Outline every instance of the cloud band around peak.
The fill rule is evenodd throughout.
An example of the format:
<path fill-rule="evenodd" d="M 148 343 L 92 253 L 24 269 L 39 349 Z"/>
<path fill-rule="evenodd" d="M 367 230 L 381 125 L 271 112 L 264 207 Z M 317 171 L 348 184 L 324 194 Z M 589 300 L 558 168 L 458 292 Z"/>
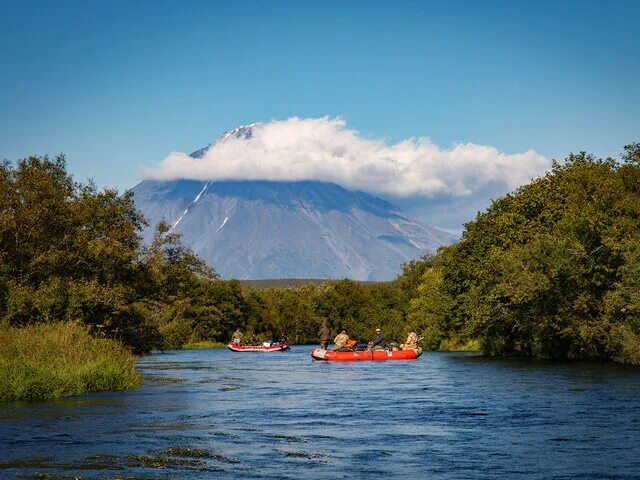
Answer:
<path fill-rule="evenodd" d="M 411 138 L 389 146 L 383 141 L 363 137 L 355 130 L 348 128 L 344 119 L 327 117 L 302 119 L 295 117 L 286 120 L 252 125 L 250 137 L 228 135 L 208 149 L 201 158 L 194 158 L 182 152 L 172 152 L 155 168 L 143 169 L 144 177 L 159 180 L 191 179 L 208 181 L 243 180 L 297 181 L 310 180 L 333 182 L 346 188 L 401 197 L 417 196 L 430 197 L 442 195 L 467 196 L 486 189 L 490 185 L 500 185 L 509 190 L 519 187 L 548 170 L 549 160 L 532 150 L 515 154 L 505 154 L 490 146 L 471 144 L 458 144 L 449 149 L 441 149 L 425 137 Z"/>

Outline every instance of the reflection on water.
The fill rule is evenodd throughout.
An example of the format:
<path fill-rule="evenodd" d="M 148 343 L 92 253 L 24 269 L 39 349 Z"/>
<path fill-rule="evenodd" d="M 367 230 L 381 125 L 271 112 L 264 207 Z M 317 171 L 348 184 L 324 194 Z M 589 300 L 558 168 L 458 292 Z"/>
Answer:
<path fill-rule="evenodd" d="M 566 364 L 488 359 L 472 354 L 426 353 L 416 362 L 329 364 L 312 362 L 308 347 L 295 347 L 289 352 L 236 354 L 225 350 L 171 352 L 142 358 L 138 363 L 147 380 L 141 389 L 128 393 L 96 394 L 44 403 L 0 404 L 0 478 L 224 478 L 300 478 L 308 474 L 318 478 L 362 478 L 380 475 L 442 478 L 640 478 L 640 369 L 596 364 Z"/>

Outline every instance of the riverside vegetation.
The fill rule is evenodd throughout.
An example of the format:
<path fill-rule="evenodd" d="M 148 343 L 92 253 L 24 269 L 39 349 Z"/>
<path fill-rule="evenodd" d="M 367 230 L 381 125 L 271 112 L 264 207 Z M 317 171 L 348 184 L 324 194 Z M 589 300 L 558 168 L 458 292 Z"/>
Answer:
<path fill-rule="evenodd" d="M 292 288 L 248 288 L 233 280 L 220 280 L 214 270 L 197 258 L 164 223 L 158 225 L 152 243 L 144 245 L 139 234 L 147 223 L 136 210 L 131 194 L 75 182 L 67 173 L 64 158 L 34 157 L 0 165 L 0 328 L 9 333 L 0 333 L 0 356 L 4 361 L 29 344 L 14 334 L 21 329 L 37 341 L 36 325 L 51 325 L 52 330 L 82 325 L 93 336 L 118 342 L 134 353 L 226 342 L 236 327 L 258 340 L 284 332 L 294 344 L 317 340 L 318 327 L 325 320 L 332 330 L 347 329 L 353 338 L 367 339 L 377 325 L 384 329 L 388 338 L 402 338 L 410 329 L 420 332 L 424 349 L 467 349 L 479 346 L 486 354 L 550 358 L 579 358 L 640 364 L 640 144 L 627 145 L 621 162 L 580 153 L 554 165 L 550 173 L 493 202 L 491 206 L 466 225 L 460 243 L 440 249 L 437 255 L 406 263 L 396 281 L 365 284 L 343 279 Z M 127 388 L 136 384 L 119 359 L 113 369 L 111 388 Z M 11 385 L 5 374 L 0 391 L 3 399 L 30 397 Z M 64 363 L 68 370 L 79 369 L 95 360 L 78 352 L 78 364 Z M 57 383 L 61 377 L 34 367 L 32 375 Z M 83 389 L 50 388 L 42 397 L 76 393 Z M 49 341 L 62 345 L 71 337 L 48 335 Z M 85 390 L 103 388 L 88 381 Z M 122 353 L 114 348 L 114 358 Z"/>
<path fill-rule="evenodd" d="M 585 153 L 569 156 L 563 164 L 555 163 L 548 174 L 497 200 L 483 213 L 467 225 L 459 244 L 439 250 L 439 255 L 426 261 L 428 265 L 418 288 L 418 296 L 412 300 L 412 318 L 421 321 L 432 345 L 445 338 L 478 338 L 485 354 L 560 359 L 591 359 L 640 364 L 640 143 L 625 146 L 622 164 L 612 159 L 598 159 Z"/>
<path fill-rule="evenodd" d="M 134 359 L 128 350 L 118 341 L 104 338 L 96 338 L 90 335 L 84 326 L 73 322 L 32 325 L 21 328 L 5 328 L 0 334 L 3 338 L 0 342 L 0 400 L 27 400 L 59 397 L 79 394 L 88 391 L 101 391 L 124 390 L 136 387 L 142 383 L 141 375 L 134 369 Z"/>

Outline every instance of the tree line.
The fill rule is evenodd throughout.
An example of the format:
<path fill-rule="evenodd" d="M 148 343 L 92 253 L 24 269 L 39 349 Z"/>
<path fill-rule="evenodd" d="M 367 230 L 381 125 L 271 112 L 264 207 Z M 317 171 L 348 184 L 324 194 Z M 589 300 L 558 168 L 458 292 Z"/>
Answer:
<path fill-rule="evenodd" d="M 227 341 L 237 327 L 257 341 L 283 333 L 294 343 L 317 341 L 319 327 L 324 321 L 335 333 L 345 328 L 354 339 L 368 340 L 377 326 L 391 339 L 402 340 L 411 329 L 421 334 L 423 348 L 434 349 L 479 341 L 485 354 L 549 358 L 581 358 L 640 363 L 640 145 L 627 145 L 621 161 L 596 158 L 583 152 L 556 163 L 546 175 L 497 200 L 466 225 L 460 242 L 402 266 L 402 272 L 393 282 L 365 284 L 343 279 L 292 288 L 248 288 L 233 280 L 222 280 L 162 223 L 157 226 L 152 243 L 144 244 L 139 233 L 148 225 L 136 208 L 131 194 L 75 182 L 67 172 L 64 158 L 32 157 L 0 166 L 0 324 L 17 326 L 65 320 L 81 322 L 94 334 L 119 339 L 138 353 L 157 348 L 177 348 L 196 340 Z"/>

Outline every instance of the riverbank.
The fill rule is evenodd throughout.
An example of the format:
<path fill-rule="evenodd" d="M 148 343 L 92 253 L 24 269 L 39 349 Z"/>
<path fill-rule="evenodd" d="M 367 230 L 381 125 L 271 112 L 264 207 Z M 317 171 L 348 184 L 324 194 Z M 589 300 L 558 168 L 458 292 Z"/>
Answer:
<path fill-rule="evenodd" d="M 142 375 L 135 370 L 135 357 L 118 341 L 93 337 L 88 334 L 84 326 L 71 322 L 29 326 L 21 328 L 12 327 L 0 329 L 0 401 L 31 400 L 45 400 L 97 391 L 118 391 L 132 389 L 142 384 Z"/>
<path fill-rule="evenodd" d="M 202 340 L 204 341 L 199 341 L 189 342 L 183 345 L 181 349 L 188 350 L 211 349 L 219 349 L 226 348 L 226 344 L 221 342 Z"/>
<path fill-rule="evenodd" d="M 472 339 L 461 342 L 457 340 L 453 340 L 445 339 L 440 344 L 438 351 L 443 352 L 482 352 L 481 343 L 479 339 Z"/>

